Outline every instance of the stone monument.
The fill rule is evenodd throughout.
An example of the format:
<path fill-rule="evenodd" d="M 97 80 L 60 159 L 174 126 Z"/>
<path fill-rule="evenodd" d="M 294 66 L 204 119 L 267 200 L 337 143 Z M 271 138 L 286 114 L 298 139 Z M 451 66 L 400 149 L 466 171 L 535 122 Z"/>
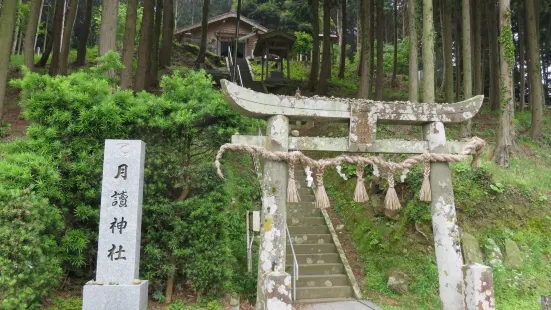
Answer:
<path fill-rule="evenodd" d="M 83 310 L 119 309 L 138 310 L 147 309 L 148 297 L 148 280 L 138 280 L 139 272 L 141 229 L 145 143 L 138 140 L 105 140 L 105 146 L 98 245 L 96 279 L 87 283 L 83 290 Z"/>

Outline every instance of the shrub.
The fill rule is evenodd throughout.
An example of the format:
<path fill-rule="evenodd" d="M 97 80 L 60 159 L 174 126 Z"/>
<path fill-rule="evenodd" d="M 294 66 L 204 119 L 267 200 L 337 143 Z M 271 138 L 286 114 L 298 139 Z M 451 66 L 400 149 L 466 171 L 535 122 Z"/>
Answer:
<path fill-rule="evenodd" d="M 109 53 L 100 59 L 99 67 L 65 76 L 49 77 L 26 71 L 23 79 L 15 81 L 12 85 L 22 88 L 22 103 L 26 108 L 25 116 L 32 122 L 27 134 L 34 153 L 47 154 L 53 161 L 52 165 L 60 174 L 58 195 L 51 195 L 64 216 L 69 228 L 60 241 L 63 265 L 68 275 L 91 278 L 95 265 L 102 171 L 104 139 L 140 139 L 147 143 L 145 170 L 143 244 L 144 250 L 142 271 L 146 271 L 152 280 L 162 283 L 176 270 L 187 277 L 198 292 L 216 291 L 226 287 L 231 275 L 225 267 L 231 262 L 224 206 L 228 205 L 212 165 L 212 160 L 218 147 L 229 140 L 230 136 L 236 132 L 245 132 L 257 123 L 238 115 L 228 108 L 221 92 L 214 90 L 212 79 L 202 71 L 177 72 L 162 79 L 163 94 L 158 96 L 145 92 L 136 94 L 120 89 L 114 85 L 116 78 L 107 78 L 103 72 L 120 70 L 120 62 L 117 54 Z"/>
<path fill-rule="evenodd" d="M 0 307 L 7 309 L 26 309 L 38 306 L 40 298 L 51 293 L 60 279 L 62 272 L 59 261 L 56 256 L 58 249 L 55 237 L 62 229 L 62 219 L 57 209 L 49 203 L 47 199 L 35 193 L 30 189 L 24 190 L 8 189 L 0 185 L 0 267 Z"/>

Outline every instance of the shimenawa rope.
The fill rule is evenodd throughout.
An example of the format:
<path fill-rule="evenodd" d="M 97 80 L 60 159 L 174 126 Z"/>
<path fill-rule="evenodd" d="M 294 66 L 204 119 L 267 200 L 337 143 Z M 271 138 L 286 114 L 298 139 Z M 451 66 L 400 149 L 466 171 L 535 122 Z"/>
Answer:
<path fill-rule="evenodd" d="M 314 160 L 298 151 L 286 152 L 272 152 L 258 146 L 243 144 L 224 144 L 218 151 L 215 162 L 215 166 L 220 177 L 224 178 L 221 168 L 221 161 L 223 154 L 226 150 L 241 151 L 247 152 L 254 156 L 261 156 L 267 160 L 278 161 L 285 161 L 289 163 L 289 179 L 287 192 L 288 202 L 295 202 L 300 201 L 294 176 L 294 165 L 299 164 L 314 168 L 316 184 L 318 188 L 316 194 L 316 207 L 323 209 L 328 208 L 330 204 L 323 183 L 323 175 L 325 168 L 338 166 L 344 163 L 357 164 L 357 183 L 354 198 L 356 202 L 366 202 L 368 198 L 363 179 L 363 172 L 366 165 L 377 166 L 386 172 L 389 186 L 385 200 L 385 208 L 392 210 L 397 210 L 401 208 L 394 185 L 394 172 L 406 169 L 411 169 L 414 164 L 425 163 L 424 178 L 420 194 L 420 200 L 431 201 L 430 176 L 430 162 L 458 162 L 463 160 L 474 153 L 472 167 L 481 167 L 480 158 L 485 141 L 477 137 L 473 137 L 458 154 L 426 153 L 412 156 L 399 163 L 387 161 L 377 156 L 368 157 L 343 155 L 330 159 Z"/>

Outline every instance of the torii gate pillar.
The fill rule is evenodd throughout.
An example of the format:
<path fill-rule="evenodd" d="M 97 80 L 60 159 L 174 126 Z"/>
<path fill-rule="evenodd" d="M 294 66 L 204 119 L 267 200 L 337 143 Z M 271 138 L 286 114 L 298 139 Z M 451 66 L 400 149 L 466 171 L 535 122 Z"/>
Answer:
<path fill-rule="evenodd" d="M 450 167 L 448 163 L 431 162 L 431 166 L 430 182 L 432 193 L 431 210 L 435 249 L 435 254 L 437 263 L 439 282 L 439 290 L 443 310 L 460 310 L 464 309 L 464 304 L 462 288 L 463 274 L 462 270 L 463 262 L 460 241 L 459 231 L 457 221 Z M 447 149 L 446 146 L 446 137 L 444 124 L 440 122 L 433 122 L 423 126 L 423 134 L 428 143 L 429 152 L 434 153 L 445 153 Z"/>
<path fill-rule="evenodd" d="M 270 288 L 275 291 L 276 283 L 268 276 L 272 273 L 277 273 L 283 276 L 285 272 L 286 242 L 286 210 L 288 171 L 286 162 L 278 162 L 266 160 L 263 167 L 262 202 L 260 244 L 258 266 L 258 278 L 256 310 L 268 310 Z M 269 117 L 267 122 L 266 143 L 265 148 L 269 151 L 288 151 L 289 137 L 289 119 L 285 116 L 277 115 Z M 281 278 L 291 279 L 289 274 Z M 292 292 L 288 290 L 289 298 Z M 279 309 L 279 303 L 274 307 Z"/>

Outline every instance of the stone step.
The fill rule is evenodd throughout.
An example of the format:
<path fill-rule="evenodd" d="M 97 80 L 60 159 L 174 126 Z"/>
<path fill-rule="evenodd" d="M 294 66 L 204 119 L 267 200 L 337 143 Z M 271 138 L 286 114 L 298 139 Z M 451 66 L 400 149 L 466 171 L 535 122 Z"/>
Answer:
<path fill-rule="evenodd" d="M 294 244 L 293 247 L 296 254 L 313 254 L 334 253 L 338 253 L 336 247 L 333 243 L 329 244 Z M 287 244 L 287 253 L 293 253 L 289 244 Z"/>
<path fill-rule="evenodd" d="M 315 275 L 328 275 L 341 274 L 345 275 L 345 270 L 343 264 L 339 263 L 328 263 L 324 264 L 299 264 L 299 280 L 300 276 Z M 286 271 L 292 275 L 293 266 L 291 263 L 286 266 Z"/>
<path fill-rule="evenodd" d="M 308 299 L 331 298 L 344 298 L 353 296 L 353 291 L 351 286 L 334 286 L 330 287 L 305 287 L 296 289 L 296 299 L 300 300 L 303 299 Z"/>
<path fill-rule="evenodd" d="M 344 274 L 335 274 L 331 275 L 300 275 L 298 280 L 296 284 L 297 288 L 304 287 L 321 287 L 344 286 L 348 286 L 349 282 L 348 277 Z M 292 272 L 292 269 L 287 269 L 291 272 Z M 299 268 L 299 275 L 301 270 Z"/>
<path fill-rule="evenodd" d="M 321 254 L 296 254 L 298 264 L 314 264 L 335 263 L 340 263 L 341 261 L 339 255 L 336 253 L 325 253 Z M 286 259 L 286 264 L 293 264 L 293 257 L 292 252 L 287 252 Z"/>
<path fill-rule="evenodd" d="M 321 217 L 302 217 L 288 216 L 287 219 L 287 224 L 290 226 L 326 226 L 326 223 L 324 218 L 320 216 Z"/>
<path fill-rule="evenodd" d="M 302 202 L 288 203 L 287 205 L 289 210 L 290 209 L 295 209 L 312 208 L 316 208 L 315 205 L 315 201 L 300 201 Z"/>
<path fill-rule="evenodd" d="M 287 218 L 294 217 L 321 217 L 322 213 L 320 209 L 313 207 L 306 207 L 302 208 L 298 207 L 293 208 L 289 207 L 287 211 Z"/>
<path fill-rule="evenodd" d="M 307 299 L 295 300 L 294 299 L 293 304 L 304 304 L 304 305 L 308 304 L 329 303 L 341 302 L 352 301 L 356 301 L 356 299 L 352 297 L 342 297 L 340 298 L 327 298 Z"/>
<path fill-rule="evenodd" d="M 293 245 L 294 244 L 332 244 L 333 242 L 332 238 L 330 234 L 305 234 L 301 235 L 291 235 Z"/>
<path fill-rule="evenodd" d="M 291 236 L 309 234 L 330 234 L 329 230 L 327 226 L 313 226 L 309 227 L 305 226 L 288 226 Z"/>

